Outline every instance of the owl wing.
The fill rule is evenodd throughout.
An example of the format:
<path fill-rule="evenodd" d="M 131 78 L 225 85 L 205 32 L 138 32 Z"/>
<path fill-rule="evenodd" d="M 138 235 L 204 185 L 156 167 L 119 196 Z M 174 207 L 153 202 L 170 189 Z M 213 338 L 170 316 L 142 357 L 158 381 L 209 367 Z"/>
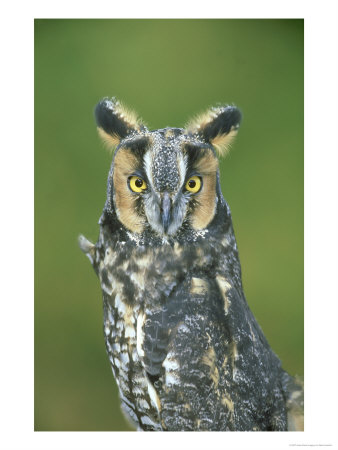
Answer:
<path fill-rule="evenodd" d="M 223 299 L 217 281 L 204 274 L 189 277 L 176 287 L 162 308 L 149 313 L 145 322 L 143 347 L 144 353 L 144 364 L 150 381 L 153 385 L 158 396 L 158 402 L 163 430 L 231 430 L 233 419 L 233 400 L 224 388 L 226 381 L 223 375 L 229 340 L 226 324 Z"/>

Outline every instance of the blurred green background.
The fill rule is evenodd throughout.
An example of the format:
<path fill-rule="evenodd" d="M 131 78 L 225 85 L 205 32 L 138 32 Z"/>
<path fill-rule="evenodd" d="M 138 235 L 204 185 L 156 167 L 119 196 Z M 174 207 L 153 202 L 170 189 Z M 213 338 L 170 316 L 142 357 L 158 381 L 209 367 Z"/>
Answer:
<path fill-rule="evenodd" d="M 93 116 L 94 105 L 104 96 L 115 96 L 140 114 L 150 128 L 181 127 L 194 115 L 217 103 L 235 103 L 244 112 L 242 126 L 229 156 L 221 162 L 222 187 L 224 195 L 230 205 L 242 264 L 244 288 L 248 302 L 274 350 L 282 360 L 284 368 L 292 374 L 303 375 L 303 24 L 303 20 L 35 20 L 35 430 L 130 430 L 120 410 L 117 390 L 104 347 L 101 293 L 98 280 L 87 259 L 78 248 L 77 236 L 81 233 L 96 243 L 99 229 L 97 223 L 105 201 L 106 181 L 111 158 L 98 139 Z"/>

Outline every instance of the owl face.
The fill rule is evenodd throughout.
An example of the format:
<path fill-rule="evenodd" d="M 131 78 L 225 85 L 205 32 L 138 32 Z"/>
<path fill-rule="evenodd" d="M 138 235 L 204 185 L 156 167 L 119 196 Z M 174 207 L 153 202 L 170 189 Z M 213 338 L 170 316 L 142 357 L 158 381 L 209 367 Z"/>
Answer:
<path fill-rule="evenodd" d="M 162 237 L 169 236 L 174 237 L 181 229 L 198 231 L 205 229 L 213 219 L 218 199 L 216 193 L 218 162 L 215 149 L 223 153 L 237 131 L 240 119 L 240 113 L 236 107 L 224 107 L 214 108 L 188 125 L 186 129 L 171 128 L 149 131 L 134 114 L 129 112 L 116 100 L 105 99 L 96 106 L 96 117 L 99 134 L 109 146 L 116 149 L 108 180 L 107 207 L 114 210 L 119 220 L 129 232 L 141 234 L 146 231 Z"/>

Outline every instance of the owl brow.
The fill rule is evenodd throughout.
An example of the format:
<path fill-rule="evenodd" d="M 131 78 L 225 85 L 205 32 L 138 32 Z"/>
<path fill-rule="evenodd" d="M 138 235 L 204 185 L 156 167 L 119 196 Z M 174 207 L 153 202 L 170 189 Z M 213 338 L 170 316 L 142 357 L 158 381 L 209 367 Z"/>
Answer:
<path fill-rule="evenodd" d="M 137 157 L 141 160 L 144 156 L 145 152 L 149 146 L 150 142 L 149 138 L 146 136 L 136 136 L 134 137 L 126 140 L 123 144 L 123 146 L 131 150 L 135 155 Z"/>
<path fill-rule="evenodd" d="M 186 143 L 183 147 L 183 151 L 187 156 L 187 174 L 201 173 L 205 172 L 208 173 L 217 170 L 217 159 L 212 149 L 208 145 L 204 144 L 196 144 Z"/>
<path fill-rule="evenodd" d="M 146 152 L 143 159 L 143 163 L 142 167 L 145 173 L 148 180 L 151 184 L 151 185 L 155 184 L 153 183 L 152 170 L 151 172 L 152 157 L 150 151 Z"/>
<path fill-rule="evenodd" d="M 130 176 L 136 176 L 142 178 L 144 180 L 148 180 L 148 178 L 144 169 L 140 166 L 140 168 L 137 168 L 130 173 Z"/>
<path fill-rule="evenodd" d="M 183 153 L 178 153 L 177 155 L 178 161 L 178 165 L 180 177 L 180 182 L 182 186 L 186 180 L 188 167 L 187 159 L 187 155 Z"/>

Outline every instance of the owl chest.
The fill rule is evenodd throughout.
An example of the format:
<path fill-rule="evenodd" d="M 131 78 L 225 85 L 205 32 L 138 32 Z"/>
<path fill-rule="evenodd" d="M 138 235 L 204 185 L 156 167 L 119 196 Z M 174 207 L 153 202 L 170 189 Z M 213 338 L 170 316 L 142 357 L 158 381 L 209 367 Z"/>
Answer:
<path fill-rule="evenodd" d="M 169 297 L 179 278 L 178 274 L 182 272 L 182 263 L 178 264 L 178 255 L 169 249 L 157 252 L 150 249 L 146 251 L 134 251 L 127 253 L 126 249 L 117 252 L 108 247 L 105 252 L 105 258 L 99 262 L 98 273 L 100 278 L 104 302 L 104 331 L 107 351 L 113 372 L 119 389 L 122 408 L 137 426 L 145 430 L 161 430 L 160 417 L 161 404 L 156 391 L 147 374 L 143 344 L 147 338 L 145 330 L 152 319 L 161 309 Z"/>

